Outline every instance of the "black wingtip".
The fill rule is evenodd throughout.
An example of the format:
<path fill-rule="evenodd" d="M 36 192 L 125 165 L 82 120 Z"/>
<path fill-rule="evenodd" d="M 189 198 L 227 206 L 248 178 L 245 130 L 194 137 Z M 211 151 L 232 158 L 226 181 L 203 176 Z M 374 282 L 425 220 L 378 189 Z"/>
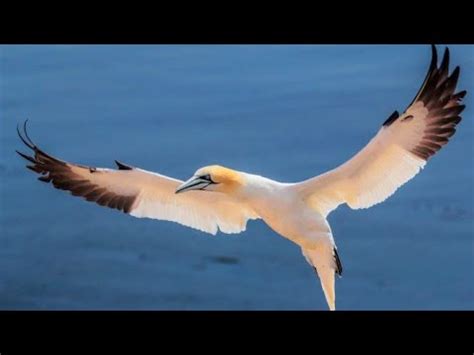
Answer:
<path fill-rule="evenodd" d="M 440 84 L 448 77 L 449 68 L 450 56 L 449 48 L 447 47 L 446 46 L 445 51 L 439 68 L 440 76 L 439 80 Z"/>
<path fill-rule="evenodd" d="M 27 130 L 27 124 L 29 119 L 26 119 L 23 125 L 23 127 L 24 133 L 26 138 L 33 147 L 37 147 L 36 146 L 32 141 L 29 136 Z"/>
<path fill-rule="evenodd" d="M 436 76 L 438 71 L 437 66 L 438 58 L 436 46 L 433 44 L 431 44 L 431 48 L 432 54 L 431 62 L 427 72 L 425 78 L 416 95 L 415 95 L 413 99 L 407 107 L 407 108 L 411 106 L 415 102 L 420 99 L 420 97 L 423 93 L 428 82 L 435 76 Z"/>
<path fill-rule="evenodd" d="M 334 254 L 336 265 L 336 274 L 339 274 L 337 275 L 342 276 L 342 273 L 343 269 L 341 261 L 337 251 L 337 249 L 338 248 L 334 247 Z"/>
<path fill-rule="evenodd" d="M 117 160 L 115 160 L 116 165 L 117 165 L 119 170 L 130 170 L 134 169 L 132 167 L 120 162 Z"/>
<path fill-rule="evenodd" d="M 453 78 L 457 81 L 460 74 L 460 66 L 456 66 L 451 75 L 451 78 Z"/>
<path fill-rule="evenodd" d="M 467 92 L 468 91 L 464 90 L 463 91 L 456 93 L 458 94 L 453 95 L 453 98 L 459 101 L 463 101 L 461 100 L 466 96 Z"/>
<path fill-rule="evenodd" d="M 437 68 L 438 57 L 437 52 L 436 46 L 433 44 L 431 44 L 432 56 L 431 62 L 430 65 L 430 70 L 428 71 L 431 71 Z"/>
<path fill-rule="evenodd" d="M 33 163 L 36 163 L 36 161 L 31 157 L 17 150 L 15 150 L 17 154 L 18 154 L 25 159 Z"/>
<path fill-rule="evenodd" d="M 42 176 L 38 177 L 38 180 L 43 182 L 48 183 L 52 180 L 52 178 L 48 176 Z"/>
<path fill-rule="evenodd" d="M 383 126 L 390 126 L 395 120 L 399 118 L 399 114 L 398 111 L 394 111 L 387 119 L 383 124 Z"/>
<path fill-rule="evenodd" d="M 20 132 L 19 124 L 17 124 L 17 133 L 20 138 L 24 144 L 30 148 L 30 149 L 35 150 L 36 148 L 36 146 L 32 141 L 28 135 L 27 130 L 27 126 L 28 118 L 23 124 L 23 129 L 25 137 L 23 137 L 23 136 Z"/>
<path fill-rule="evenodd" d="M 445 66 L 447 67 L 449 66 L 450 56 L 450 52 L 448 47 L 446 47 L 445 50 L 442 62 L 441 67 Z"/>

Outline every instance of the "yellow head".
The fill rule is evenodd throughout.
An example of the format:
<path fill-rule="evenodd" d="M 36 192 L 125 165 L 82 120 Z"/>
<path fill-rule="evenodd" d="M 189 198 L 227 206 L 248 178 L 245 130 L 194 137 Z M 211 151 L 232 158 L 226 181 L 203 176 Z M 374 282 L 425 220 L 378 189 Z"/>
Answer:
<path fill-rule="evenodd" d="M 176 193 L 179 193 L 192 190 L 197 190 L 216 191 L 226 193 L 231 193 L 233 192 L 243 185 L 243 178 L 240 172 L 217 165 L 213 165 L 198 169 L 192 177 L 177 188 Z"/>

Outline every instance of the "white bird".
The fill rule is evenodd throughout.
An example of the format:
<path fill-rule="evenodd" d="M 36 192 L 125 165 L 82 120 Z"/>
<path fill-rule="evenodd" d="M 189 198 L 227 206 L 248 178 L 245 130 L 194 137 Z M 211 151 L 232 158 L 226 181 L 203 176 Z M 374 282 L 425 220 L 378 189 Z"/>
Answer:
<path fill-rule="evenodd" d="M 460 114 L 464 108 L 460 103 L 467 91 L 455 93 L 459 72 L 459 66 L 449 75 L 449 51 L 447 47 L 439 69 L 436 48 L 432 45 L 432 61 L 423 84 L 412 102 L 401 115 L 396 111 L 385 121 L 376 135 L 365 147 L 349 160 L 333 170 L 299 183 L 283 183 L 259 176 L 215 165 L 201 168 L 187 181 L 183 181 L 116 162 L 118 169 L 95 168 L 66 162 L 50 156 L 33 144 L 26 131 L 26 121 L 24 127 L 25 138 L 18 132 L 23 142 L 34 151 L 34 158 L 18 152 L 23 157 L 32 163 L 28 168 L 42 175 L 39 180 L 103 206 L 114 208 L 139 218 L 145 217 L 176 222 L 215 235 L 219 230 L 224 233 L 239 233 L 245 230 L 247 221 L 253 219 L 261 219 L 276 232 L 300 246 L 304 256 L 319 276 L 323 291 L 330 310 L 335 310 L 335 273 L 341 276 L 342 266 L 327 217 L 329 213 L 344 202 L 352 209 L 368 208 L 385 200 L 401 186 L 416 175 L 425 165 L 428 159 L 447 143 L 461 119 Z"/>

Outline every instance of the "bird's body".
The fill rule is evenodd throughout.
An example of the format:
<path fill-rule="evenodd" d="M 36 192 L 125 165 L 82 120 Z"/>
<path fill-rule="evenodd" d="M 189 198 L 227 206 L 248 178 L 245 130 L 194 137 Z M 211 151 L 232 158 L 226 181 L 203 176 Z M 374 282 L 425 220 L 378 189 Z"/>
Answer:
<path fill-rule="evenodd" d="M 31 142 L 25 130 L 26 139 L 18 132 L 24 143 L 34 151 L 34 157 L 18 153 L 33 164 L 27 167 L 40 175 L 40 180 L 100 205 L 118 209 L 133 216 L 172 221 L 209 233 L 239 233 L 245 230 L 248 219 L 261 219 L 274 231 L 298 245 L 307 261 L 317 272 L 330 310 L 335 310 L 335 274 L 342 274 L 342 265 L 327 217 L 332 210 L 344 203 L 353 209 L 368 208 L 387 199 L 401 186 L 416 175 L 425 165 L 429 158 L 445 145 L 455 132 L 455 127 L 461 120 L 460 114 L 464 108 L 460 103 L 466 92 L 455 92 L 459 74 L 459 66 L 449 75 L 449 50 L 445 52 L 441 65 L 437 67 L 437 52 L 433 45 L 433 57 L 426 79 L 412 102 L 402 114 L 395 111 L 383 124 L 373 139 L 360 151 L 345 163 L 327 173 L 296 183 L 284 183 L 217 165 L 201 168 L 186 182 L 117 162 L 118 169 L 95 168 L 66 162 L 48 155 Z"/>
<path fill-rule="evenodd" d="M 245 186 L 236 194 L 244 203 L 248 204 L 265 223 L 276 232 L 284 237 L 289 239 L 303 248 L 314 248 L 323 239 L 327 239 L 331 232 L 329 225 L 326 220 L 320 213 L 309 206 L 298 188 L 301 185 L 297 183 L 282 183 L 262 177 L 245 173 L 240 173 L 244 176 Z"/>
<path fill-rule="evenodd" d="M 342 268 L 329 224 L 324 216 L 308 204 L 300 188 L 302 184 L 284 184 L 267 179 L 250 175 L 249 184 L 242 193 L 244 199 L 264 221 L 267 225 L 277 233 L 300 246 L 303 254 L 307 261 L 315 270 L 318 274 L 330 309 L 335 310 L 334 273 L 341 274 Z"/>

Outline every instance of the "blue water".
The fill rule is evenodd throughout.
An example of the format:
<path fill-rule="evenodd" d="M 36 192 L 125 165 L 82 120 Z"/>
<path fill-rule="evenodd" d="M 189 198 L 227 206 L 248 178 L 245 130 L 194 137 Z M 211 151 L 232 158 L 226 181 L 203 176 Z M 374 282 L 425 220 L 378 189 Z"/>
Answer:
<path fill-rule="evenodd" d="M 169 222 L 136 219 L 80 200 L 37 181 L 13 150 L 23 148 L 15 133 L 16 124 L 29 117 L 30 135 L 47 152 L 69 161 L 112 168 L 114 159 L 185 180 L 200 166 L 216 163 L 283 181 L 299 181 L 339 165 L 366 144 L 393 110 L 403 110 L 417 91 L 425 75 L 431 56 L 429 46 L 4 46 L 0 48 L 0 309 L 327 309 L 318 279 L 295 245 L 273 232 L 260 221 L 250 222 L 246 233 L 236 236 L 220 234 L 215 237 Z M 459 88 L 469 90 L 464 118 L 451 142 L 431 160 L 424 171 L 384 203 L 367 210 L 354 211 L 343 205 L 329 216 L 344 268 L 343 277 L 336 282 L 338 309 L 474 309 L 473 110 L 474 46 L 450 46 L 452 63 L 462 67 Z"/>

